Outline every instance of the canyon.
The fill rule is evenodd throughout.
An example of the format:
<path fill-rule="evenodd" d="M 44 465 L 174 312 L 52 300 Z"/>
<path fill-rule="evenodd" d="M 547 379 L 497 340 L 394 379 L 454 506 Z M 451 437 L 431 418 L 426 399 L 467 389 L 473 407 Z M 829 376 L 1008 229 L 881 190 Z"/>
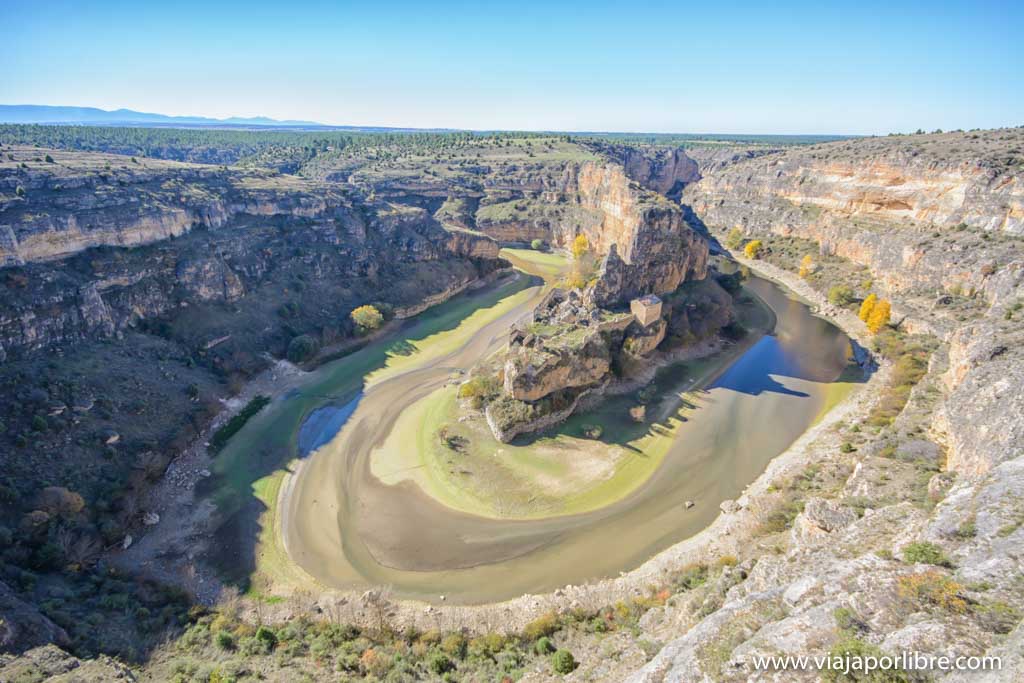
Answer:
<path fill-rule="evenodd" d="M 661 145 L 556 136 L 486 137 L 438 149 L 389 142 L 324 151 L 280 171 L 274 164 L 217 166 L 5 142 L 0 149 L 0 375 L 3 385 L 3 523 L 38 540 L 61 519 L 77 520 L 76 537 L 114 548 L 129 534 L 145 540 L 147 496 L 174 457 L 197 440 L 245 383 L 279 366 L 296 336 L 316 339 L 305 368 L 378 343 L 356 331 L 347 314 L 360 304 L 375 303 L 395 331 L 429 307 L 505 279 L 512 269 L 498 248 L 539 242 L 561 254 L 583 235 L 594 260 L 586 287 L 553 289 L 527 321 L 518 321 L 496 360 L 506 398 L 531 406 L 557 395 L 555 413 L 611 379 L 623 362 L 642 365 L 658 350 L 715 339 L 736 319 L 722 257 L 787 287 L 850 335 L 860 361 L 881 367 L 772 462 L 700 532 L 617 577 L 478 607 L 429 605 L 430 620 L 477 633 L 521 630 L 554 609 L 561 625 L 547 634 L 572 647 L 579 665 L 570 680 L 747 680 L 756 655 L 913 651 L 949 655 L 1000 655 L 1005 669 L 985 680 L 1012 680 L 1020 670 L 1024 475 L 1024 252 L 1024 128 L 852 139 L 815 145 Z M 72 648 L 63 627 L 29 604 L 42 592 L 12 568 L 0 580 L 0 609 L 33 632 L 0 629 L 3 643 L 56 666 L 70 666 L 49 642 Z M 423 605 L 365 595 L 333 603 L 327 595 L 284 609 L 253 607 L 282 618 L 336 608 L 366 627 L 381 608 L 423 626 Z M 892 301 L 891 330 L 869 334 L 852 303 L 872 293 Z M 64 486 L 81 495 L 85 510 L 35 507 L 45 487 Z M 665 303 L 655 323 L 640 324 L 629 303 L 652 293 Z M 518 670 L 524 681 L 552 678 L 546 660 L 528 653 Z M 6 562 L 38 567 L 39 555 L 25 540 Z M 510 422 L 491 429 L 505 442 L 531 430 Z M 166 674 L 173 654 L 163 651 L 148 666 Z M 816 680 L 816 672 L 786 672 L 787 680 Z M 755 259 L 741 252 L 754 239 L 764 246 Z M 80 654 L 103 648 L 74 636 Z M 809 277 L 796 274 L 804 255 L 814 264 Z M 829 295 L 837 285 L 850 291 L 850 302 Z"/>

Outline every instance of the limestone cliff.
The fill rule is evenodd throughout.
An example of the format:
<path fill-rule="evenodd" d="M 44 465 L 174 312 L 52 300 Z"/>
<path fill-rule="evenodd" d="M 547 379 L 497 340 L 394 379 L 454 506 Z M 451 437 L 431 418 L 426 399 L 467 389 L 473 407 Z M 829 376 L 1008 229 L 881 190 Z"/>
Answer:
<path fill-rule="evenodd" d="M 749 238 L 762 238 L 770 251 L 774 235 L 792 235 L 816 242 L 824 254 L 839 254 L 866 268 L 878 289 L 892 297 L 901 314 L 893 321 L 904 329 L 929 331 L 941 340 L 924 376 L 890 425 L 872 421 L 890 380 L 904 368 L 884 365 L 864 393 L 844 407 L 833 430 L 809 432 L 736 501 L 725 505 L 713 529 L 717 539 L 696 547 L 748 557 L 709 591 L 645 617 L 644 630 L 667 641 L 661 653 L 628 680 L 642 682 L 677 680 L 744 680 L 764 674 L 751 667 L 754 655 L 810 655 L 840 652 L 852 645 L 886 654 L 909 650 L 936 655 L 1002 656 L 1003 670 L 978 674 L 978 680 L 1009 681 L 1019 679 L 1022 630 L 1019 545 L 1024 537 L 1024 431 L 1024 358 L 1020 321 L 1024 291 L 1024 261 L 1017 236 L 1021 231 L 1021 170 L 1014 152 L 1024 133 L 1018 129 L 849 141 L 792 150 L 728 165 L 683 192 L 695 215 L 720 239 L 737 226 Z M 829 305 L 822 290 L 808 295 L 858 337 L 861 325 L 851 313 Z M 806 291 L 808 282 L 771 264 L 749 264 Z M 975 674 L 933 672 L 938 680 L 969 681 Z M 818 679 L 819 671 L 785 672 L 795 680 Z M 946 589 L 948 599 L 928 599 L 927 592 Z M 789 522 L 779 511 L 798 500 Z M 803 488 L 823 492 L 804 500 Z"/>

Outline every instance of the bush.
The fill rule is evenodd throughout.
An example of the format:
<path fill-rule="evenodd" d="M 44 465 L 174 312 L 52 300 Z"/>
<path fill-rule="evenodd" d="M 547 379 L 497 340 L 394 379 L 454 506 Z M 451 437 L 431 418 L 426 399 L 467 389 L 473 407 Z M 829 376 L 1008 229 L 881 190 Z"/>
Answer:
<path fill-rule="evenodd" d="M 731 250 L 739 248 L 743 242 L 744 236 L 742 229 L 738 227 L 734 227 L 728 234 L 725 239 L 725 246 Z"/>
<path fill-rule="evenodd" d="M 221 649 L 226 650 L 232 650 L 235 648 L 236 644 L 234 636 L 230 632 L 224 631 L 219 631 L 215 633 L 214 641 L 216 646 Z"/>
<path fill-rule="evenodd" d="M 841 668 L 829 669 L 822 672 L 822 679 L 826 681 L 859 681 L 875 683 L 907 683 L 911 680 L 906 672 L 900 669 L 893 663 L 890 668 L 874 670 L 870 672 L 852 671 L 845 673 Z M 876 646 L 852 635 L 846 635 L 831 648 L 828 654 L 830 659 L 836 658 L 851 661 L 858 660 L 863 661 L 870 657 L 877 661 L 887 657 L 887 653 Z M 894 661 L 894 657 L 889 657 L 888 661 Z"/>
<path fill-rule="evenodd" d="M 16 187 L 16 195 L 19 197 L 24 197 L 26 196 L 26 192 L 24 188 L 24 187 L 20 186 L 20 185 Z"/>
<path fill-rule="evenodd" d="M 531 243 L 531 248 L 538 251 L 542 250 L 544 248 L 544 244 L 543 240 L 539 239 L 534 239 Z"/>
<path fill-rule="evenodd" d="M 900 597 L 932 609 L 938 609 L 961 614 L 967 612 L 967 602 L 961 595 L 964 589 L 961 585 L 938 570 L 929 570 L 924 572 L 900 577 L 897 584 L 897 592 Z"/>
<path fill-rule="evenodd" d="M 373 305 L 363 305 L 353 310 L 350 314 L 351 320 L 362 330 L 367 331 L 371 331 L 380 327 L 383 322 L 383 316 L 379 310 Z"/>
<path fill-rule="evenodd" d="M 552 666 L 555 672 L 564 675 L 570 673 L 578 666 L 571 652 L 563 649 L 555 652 L 552 656 Z"/>
<path fill-rule="evenodd" d="M 763 245 L 761 240 L 753 240 L 744 246 L 744 255 L 750 259 L 758 259 L 761 254 Z"/>
<path fill-rule="evenodd" d="M 828 300 L 832 305 L 843 307 L 847 306 L 854 301 L 854 293 L 851 288 L 846 285 L 836 285 L 831 287 L 828 293 Z"/>
<path fill-rule="evenodd" d="M 53 158 L 51 155 L 47 154 L 46 156 L 45 154 L 45 161 L 48 163 L 55 163 Z"/>
<path fill-rule="evenodd" d="M 318 349 L 318 344 L 310 335 L 304 334 L 293 338 L 289 344 L 287 350 L 287 356 L 288 360 L 294 363 L 299 363 L 308 360 L 314 356 Z"/>
<path fill-rule="evenodd" d="M 947 567 L 951 566 L 951 562 L 944 554 L 940 547 L 930 542 L 916 542 L 910 544 L 905 547 L 903 552 L 904 560 L 909 563 L 917 563 L 928 564 Z"/>
<path fill-rule="evenodd" d="M 268 650 L 272 649 L 277 643 L 277 637 L 274 631 L 265 626 L 260 626 L 255 633 L 256 640 L 264 645 Z"/>
<path fill-rule="evenodd" d="M 556 649 L 549 637 L 543 636 L 536 641 L 534 647 L 535 653 L 542 656 L 553 653 Z"/>
<path fill-rule="evenodd" d="M 436 653 L 429 659 L 428 666 L 430 671 L 436 675 L 440 676 L 454 669 L 454 664 L 448 656 L 442 653 Z"/>
<path fill-rule="evenodd" d="M 528 640 L 536 640 L 544 636 L 550 636 L 559 628 L 559 616 L 553 611 L 547 613 L 528 623 L 523 630 L 523 636 Z"/>
<path fill-rule="evenodd" d="M 449 656 L 461 659 L 466 656 L 467 646 L 467 642 L 465 637 L 460 633 L 451 633 L 443 638 L 439 646 L 442 651 Z"/>

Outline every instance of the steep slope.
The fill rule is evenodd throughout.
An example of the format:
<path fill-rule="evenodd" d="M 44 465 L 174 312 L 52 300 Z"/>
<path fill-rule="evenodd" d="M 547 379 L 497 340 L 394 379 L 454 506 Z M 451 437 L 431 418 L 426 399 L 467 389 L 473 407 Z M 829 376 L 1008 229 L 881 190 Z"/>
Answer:
<path fill-rule="evenodd" d="M 929 656 L 1002 656 L 1003 670 L 979 674 L 985 680 L 1016 680 L 1020 670 L 1022 558 L 1015 549 L 1024 539 L 1024 446 L 1024 363 L 1020 319 L 1024 289 L 1024 254 L 1014 234 L 1020 233 L 1019 129 L 844 142 L 791 151 L 728 166 L 688 188 L 684 196 L 699 219 L 721 238 L 737 226 L 746 238 L 762 240 L 761 260 L 745 261 L 750 267 L 787 282 L 860 337 L 888 354 L 892 331 L 870 340 L 858 319 L 825 300 L 830 281 L 863 295 L 872 288 L 894 299 L 899 331 L 928 331 L 939 339 L 912 343 L 936 346 L 920 380 L 895 391 L 911 364 L 909 355 L 892 356 L 859 402 L 851 405 L 834 431 L 806 437 L 718 520 L 731 531 L 714 552 L 732 553 L 746 560 L 711 610 L 694 602 L 650 616 L 649 627 L 669 640 L 656 658 L 632 677 L 633 681 L 740 680 L 759 674 L 754 659 L 758 655 L 898 654 L 907 650 Z M 866 269 L 875 282 L 851 283 L 842 265 L 847 259 Z M 806 282 L 794 273 L 801 251 L 814 261 L 817 274 Z M 817 680 L 818 670 L 786 670 L 786 680 Z M 967 680 L 934 668 L 930 675 L 941 680 Z"/>

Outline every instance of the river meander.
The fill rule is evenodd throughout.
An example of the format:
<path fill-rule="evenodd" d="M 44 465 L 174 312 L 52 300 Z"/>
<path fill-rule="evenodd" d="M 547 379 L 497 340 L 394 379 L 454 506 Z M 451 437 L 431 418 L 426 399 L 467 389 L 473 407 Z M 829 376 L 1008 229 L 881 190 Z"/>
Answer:
<path fill-rule="evenodd" d="M 615 575 L 634 568 L 660 551 L 700 531 L 714 520 L 724 499 L 734 498 L 820 417 L 847 385 L 839 380 L 849 365 L 850 343 L 845 334 L 771 281 L 752 276 L 745 286 L 775 312 L 775 329 L 715 365 L 715 358 L 667 366 L 656 376 L 658 415 L 630 457 L 640 462 L 658 452 L 652 468 L 608 504 L 581 512 L 526 518 L 511 518 L 470 512 L 458 505 L 447 505 L 414 477 L 382 478 L 372 462 L 403 414 L 451 384 L 452 378 L 501 346 L 509 324 L 531 308 L 540 288 L 510 288 L 516 304 L 501 309 L 441 349 L 368 376 L 370 381 L 335 392 L 322 377 L 319 390 L 336 400 L 311 404 L 307 392 L 301 421 L 291 420 L 290 448 L 297 454 L 280 495 L 275 527 L 291 561 L 323 585 L 343 589 L 363 589 L 372 585 L 389 585 L 398 596 L 464 603 L 490 602 Z M 280 431 L 269 437 L 259 432 L 282 422 L 263 416 L 240 434 L 243 447 L 282 438 Z M 584 418 L 617 432 L 623 411 L 605 405 Z M 335 367 L 329 372 L 349 378 Z"/>

